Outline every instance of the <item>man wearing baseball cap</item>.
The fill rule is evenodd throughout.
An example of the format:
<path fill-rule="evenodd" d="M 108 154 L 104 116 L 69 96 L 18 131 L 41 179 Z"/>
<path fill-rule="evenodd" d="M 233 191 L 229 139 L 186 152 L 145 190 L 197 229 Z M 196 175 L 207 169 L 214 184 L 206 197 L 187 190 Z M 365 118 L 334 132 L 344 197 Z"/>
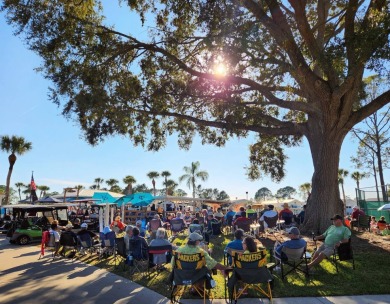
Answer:
<path fill-rule="evenodd" d="M 306 248 L 307 244 L 305 240 L 302 238 L 300 238 L 300 232 L 298 228 L 297 227 L 293 227 L 286 231 L 288 231 L 288 235 L 290 238 L 290 240 L 286 241 L 281 244 L 277 243 L 276 245 L 275 252 L 275 258 L 278 260 L 282 260 L 287 259 L 287 258 L 282 251 L 283 247 L 293 249 Z"/>
<path fill-rule="evenodd" d="M 313 255 L 312 260 L 308 265 L 309 269 L 310 269 L 314 266 L 319 264 L 325 257 L 329 258 L 334 252 L 334 248 L 340 246 L 340 244 L 348 242 L 351 235 L 351 231 L 347 227 L 343 225 L 343 218 L 340 214 L 335 214 L 331 219 L 333 223 L 322 235 L 314 237 L 313 240 L 324 240 L 324 242 Z"/>

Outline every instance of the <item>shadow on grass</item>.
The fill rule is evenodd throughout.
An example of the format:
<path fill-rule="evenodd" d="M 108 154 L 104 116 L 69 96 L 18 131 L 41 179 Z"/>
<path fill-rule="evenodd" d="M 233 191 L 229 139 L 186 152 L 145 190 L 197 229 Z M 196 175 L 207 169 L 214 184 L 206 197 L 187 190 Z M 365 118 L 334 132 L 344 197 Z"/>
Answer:
<path fill-rule="evenodd" d="M 355 264 L 356 270 L 352 269 L 351 261 L 339 262 L 339 271 L 337 274 L 335 265 L 330 260 L 324 260 L 316 269 L 316 273 L 307 277 L 300 273 L 294 272 L 290 274 L 283 280 L 274 273 L 275 285 L 273 292 L 273 297 L 313 297 L 368 294 L 385 294 L 390 292 L 390 288 L 388 284 L 388 273 L 390 273 L 390 263 L 388 263 L 389 251 L 371 242 L 367 239 L 361 238 L 359 233 L 353 233 L 352 238 L 352 245 L 354 252 Z M 167 265 L 168 271 L 158 272 L 153 272 L 149 277 L 144 273 L 136 273 L 131 277 L 128 270 L 124 271 L 121 267 L 115 268 L 113 263 L 112 258 L 100 261 L 95 257 L 91 257 L 84 260 L 86 262 L 105 269 L 135 282 L 167 297 L 171 296 L 167 282 L 171 267 Z M 211 256 L 220 263 L 223 263 L 223 251 L 227 243 L 233 239 L 232 235 L 222 235 L 217 237 L 212 238 L 209 246 L 212 250 Z M 218 274 L 213 276 L 217 284 L 216 288 L 213 289 L 214 298 L 225 298 L 225 279 L 219 271 Z M 266 248 L 273 248 L 275 241 L 274 236 L 268 238 L 260 239 L 263 244 Z M 180 235 L 174 241 L 175 245 L 180 246 L 186 243 L 185 236 Z M 264 297 L 259 294 L 250 290 L 246 297 Z M 185 293 L 182 298 L 194 298 L 190 294 Z M 310 243 L 311 236 L 307 236 L 308 243 Z M 309 244 L 308 248 L 314 248 L 313 244 Z"/>

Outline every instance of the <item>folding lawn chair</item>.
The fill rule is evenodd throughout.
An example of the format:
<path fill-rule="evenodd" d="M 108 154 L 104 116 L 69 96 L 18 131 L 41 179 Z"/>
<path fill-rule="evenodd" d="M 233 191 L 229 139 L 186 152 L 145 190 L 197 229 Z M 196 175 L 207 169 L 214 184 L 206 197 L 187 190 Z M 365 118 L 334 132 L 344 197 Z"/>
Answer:
<path fill-rule="evenodd" d="M 129 267 L 130 265 L 130 274 L 132 275 L 137 272 L 141 273 L 146 272 L 149 266 L 148 247 L 144 245 L 142 241 L 139 239 L 130 239 L 129 242 L 129 248 L 131 261 Z"/>
<path fill-rule="evenodd" d="M 210 271 L 207 268 L 204 253 L 186 254 L 176 253 L 174 255 L 174 264 L 170 279 L 172 283 L 171 296 L 171 303 L 180 303 L 179 301 L 183 294 L 187 289 L 192 288 L 199 296 L 203 298 L 203 302 L 205 303 L 206 298 L 212 298 L 211 287 L 208 283 L 210 283 L 211 277 Z"/>
<path fill-rule="evenodd" d="M 170 225 L 171 231 L 174 235 L 175 234 L 182 232 L 185 230 L 186 226 L 183 220 L 184 219 L 173 219 L 170 221 Z"/>
<path fill-rule="evenodd" d="M 337 273 L 338 271 L 338 262 L 342 261 L 346 261 L 348 260 L 352 261 L 352 266 L 355 271 L 355 268 L 354 257 L 351 243 L 351 239 L 350 237 L 348 243 L 343 243 L 338 247 L 334 249 L 334 252 L 332 256 L 332 260 L 335 265 L 336 269 Z"/>
<path fill-rule="evenodd" d="M 78 248 L 80 253 L 84 255 L 84 254 L 89 253 L 91 254 L 97 251 L 95 250 L 97 249 L 90 235 L 86 233 L 77 236 L 78 240 Z"/>
<path fill-rule="evenodd" d="M 228 289 L 230 303 L 234 300 L 236 304 L 238 299 L 242 296 L 248 288 L 252 288 L 264 295 L 272 301 L 272 286 L 273 278 L 266 266 L 267 261 L 266 254 L 266 250 L 254 253 L 244 254 L 236 252 L 233 257 L 233 269 L 226 281 L 225 288 L 225 296 Z M 266 287 L 261 287 L 263 283 Z"/>
<path fill-rule="evenodd" d="M 281 252 L 283 256 L 279 257 L 275 256 L 275 259 L 279 261 L 280 263 L 282 280 L 289 274 L 294 271 L 298 271 L 303 273 L 308 276 L 309 275 L 308 262 L 309 257 L 306 253 L 306 248 L 304 247 L 296 249 L 289 248 L 283 247 Z"/>
<path fill-rule="evenodd" d="M 148 267 L 148 274 L 150 274 L 152 268 L 154 268 L 158 271 L 166 270 L 164 266 L 166 264 L 171 262 L 172 252 L 172 245 L 163 245 L 159 246 L 149 246 L 148 251 L 149 260 Z"/>
<path fill-rule="evenodd" d="M 60 244 L 62 247 L 60 254 L 61 256 L 71 258 L 72 260 L 75 259 L 77 251 L 77 237 L 76 237 L 70 233 L 65 232 L 61 234 L 60 239 Z M 71 250 L 70 251 L 70 252 L 67 251 Z"/>
<path fill-rule="evenodd" d="M 102 257 L 114 256 L 114 260 L 116 257 L 116 252 L 115 245 L 116 233 L 113 231 L 111 231 L 107 233 L 100 232 L 99 235 L 101 243 L 101 246 L 102 250 L 101 250 L 99 255 L 99 259 L 104 258 Z"/>

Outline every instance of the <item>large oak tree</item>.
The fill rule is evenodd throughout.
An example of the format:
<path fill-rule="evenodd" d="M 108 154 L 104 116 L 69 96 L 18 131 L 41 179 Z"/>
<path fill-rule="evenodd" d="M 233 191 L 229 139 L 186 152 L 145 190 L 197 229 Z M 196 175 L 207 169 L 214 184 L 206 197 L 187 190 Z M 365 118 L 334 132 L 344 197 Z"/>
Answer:
<path fill-rule="evenodd" d="M 304 136 L 310 145 L 314 172 L 312 179 L 312 193 L 306 209 L 305 226 L 311 230 L 324 230 L 329 224 L 330 214 L 342 212 L 337 176 L 341 146 L 346 135 L 354 126 L 389 102 L 390 91 L 384 92 L 369 103 L 362 106 L 359 101 L 363 75 L 372 71 L 385 74 L 389 59 L 389 1 L 381 0 L 364 1 L 360 0 L 341 1 L 211 0 L 138 0 L 120 1 L 124 10 L 130 9 L 138 13 L 142 22 L 154 25 L 147 28 L 151 38 L 139 39 L 130 27 L 126 32 L 104 23 L 99 1 L 87 0 L 3 0 L 3 7 L 9 22 L 25 35 L 29 47 L 43 58 L 42 73 L 53 82 L 51 98 L 62 107 L 62 113 L 78 121 L 89 143 L 95 144 L 112 134 L 126 135 L 137 145 L 144 145 L 151 150 L 157 150 L 165 145 L 167 135 L 178 132 L 180 148 L 188 148 L 195 133 L 201 134 L 203 142 L 222 146 L 232 136 L 244 137 L 251 133 L 256 134 L 256 141 L 250 148 L 249 176 L 256 179 L 267 173 L 276 181 L 283 179 L 285 159 L 283 148 L 299 144 Z"/>

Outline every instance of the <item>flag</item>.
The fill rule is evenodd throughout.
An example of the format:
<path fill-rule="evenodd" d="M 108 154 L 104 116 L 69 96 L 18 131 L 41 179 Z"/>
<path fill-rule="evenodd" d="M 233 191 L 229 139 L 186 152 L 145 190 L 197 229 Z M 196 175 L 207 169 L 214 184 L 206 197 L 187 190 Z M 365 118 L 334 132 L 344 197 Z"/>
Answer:
<path fill-rule="evenodd" d="M 34 202 L 38 200 L 37 193 L 36 195 L 36 190 L 37 188 L 34 180 L 33 173 L 32 174 L 30 186 L 30 191 L 31 195 L 30 196 L 31 202 Z"/>

